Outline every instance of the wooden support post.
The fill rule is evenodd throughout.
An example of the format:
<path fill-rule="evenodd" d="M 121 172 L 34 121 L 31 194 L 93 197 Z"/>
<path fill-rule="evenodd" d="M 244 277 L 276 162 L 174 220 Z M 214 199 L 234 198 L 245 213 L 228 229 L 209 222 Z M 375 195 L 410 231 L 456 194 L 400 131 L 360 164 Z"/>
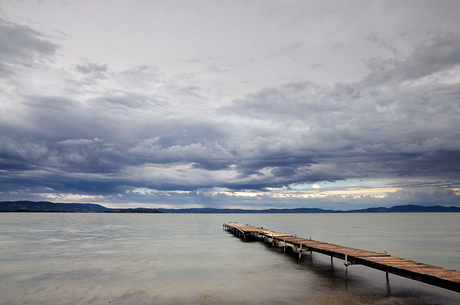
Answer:
<path fill-rule="evenodd" d="M 300 244 L 299 255 L 299 261 L 301 259 L 302 249 L 302 244 Z"/>
<path fill-rule="evenodd" d="M 348 262 L 348 256 L 349 255 L 345 254 L 345 263 L 344 261 L 345 269 L 345 280 L 347 281 L 348 265 L 349 265 Z"/>
<path fill-rule="evenodd" d="M 391 292 L 389 280 L 388 272 L 386 272 L 386 277 L 387 291 L 389 293 Z"/>
<path fill-rule="evenodd" d="M 389 276 L 387 270 L 386 272 L 386 279 L 388 285 L 389 283 Z M 384 254 L 387 254 L 387 251 L 384 251 Z"/>

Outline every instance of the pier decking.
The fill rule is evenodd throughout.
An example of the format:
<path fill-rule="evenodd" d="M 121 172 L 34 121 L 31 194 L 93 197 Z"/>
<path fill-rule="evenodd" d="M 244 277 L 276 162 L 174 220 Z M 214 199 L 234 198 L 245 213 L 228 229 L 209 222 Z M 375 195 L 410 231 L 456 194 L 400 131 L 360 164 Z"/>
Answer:
<path fill-rule="evenodd" d="M 303 252 L 310 251 L 321 253 L 333 257 L 344 260 L 345 267 L 355 264 L 363 265 L 386 272 L 388 280 L 388 273 L 390 273 L 436 286 L 458 292 L 460 292 L 460 271 L 446 269 L 391 256 L 385 253 L 380 253 L 346 247 L 298 237 L 292 235 L 279 233 L 269 230 L 245 224 L 233 223 L 223 223 L 224 229 L 244 239 L 262 239 L 278 246 L 283 247 L 285 252 L 298 252 L 300 258 Z"/>

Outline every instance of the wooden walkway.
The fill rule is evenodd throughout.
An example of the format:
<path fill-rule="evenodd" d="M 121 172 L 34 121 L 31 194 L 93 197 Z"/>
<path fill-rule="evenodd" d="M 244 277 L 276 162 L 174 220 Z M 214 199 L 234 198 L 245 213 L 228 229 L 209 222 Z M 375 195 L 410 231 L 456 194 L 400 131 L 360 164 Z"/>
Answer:
<path fill-rule="evenodd" d="M 282 234 L 262 228 L 260 228 L 245 224 L 233 223 L 223 223 L 224 229 L 244 239 L 262 239 L 266 242 L 270 242 L 275 246 L 283 247 L 285 252 L 299 252 L 299 259 L 304 251 L 312 251 L 331 256 L 331 260 L 335 257 L 343 260 L 346 267 L 350 265 L 357 264 L 368 266 L 386 272 L 388 280 L 388 273 L 390 273 L 436 286 L 458 292 L 460 292 L 460 272 L 433 266 L 404 259 L 391 256 L 385 253 L 380 253 L 351 248 L 298 237 L 287 234 Z"/>

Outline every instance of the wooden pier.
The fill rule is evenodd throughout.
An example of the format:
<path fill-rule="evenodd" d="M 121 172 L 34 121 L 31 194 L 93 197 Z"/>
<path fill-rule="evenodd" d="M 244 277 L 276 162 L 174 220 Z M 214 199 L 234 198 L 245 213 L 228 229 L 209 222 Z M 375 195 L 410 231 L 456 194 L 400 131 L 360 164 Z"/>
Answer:
<path fill-rule="evenodd" d="M 390 273 L 429 284 L 450 290 L 460 292 L 460 272 L 455 270 L 450 270 L 391 256 L 385 253 L 380 253 L 346 247 L 298 237 L 292 235 L 279 233 L 262 228 L 255 227 L 250 225 L 237 223 L 223 223 L 224 229 L 243 239 L 262 239 L 266 242 L 270 242 L 274 246 L 283 247 L 285 252 L 290 252 L 299 253 L 299 259 L 303 252 L 309 251 L 316 252 L 331 256 L 331 262 L 334 257 L 344 260 L 345 269 L 351 265 L 356 264 L 363 265 L 386 272 L 387 280 Z"/>

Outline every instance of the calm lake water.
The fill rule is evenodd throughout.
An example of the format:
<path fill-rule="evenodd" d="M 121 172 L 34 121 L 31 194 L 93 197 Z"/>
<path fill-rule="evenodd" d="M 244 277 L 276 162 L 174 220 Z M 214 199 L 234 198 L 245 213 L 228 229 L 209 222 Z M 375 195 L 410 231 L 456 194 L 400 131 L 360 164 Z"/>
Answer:
<path fill-rule="evenodd" d="M 460 271 L 460 213 L 378 214 L 83 214 L 49 213 L 0 213 L 0 304 L 460 304 L 460 294 L 392 275 L 388 286 L 384 272 L 357 265 L 349 266 L 347 281 L 343 261 L 335 259 L 331 265 L 330 257 L 319 254 L 305 254 L 299 262 L 297 255 L 286 254 L 261 242 L 244 242 L 221 228 L 224 222 L 241 222 L 303 237 L 346 246 L 381 252 L 387 251 L 391 255 Z"/>

